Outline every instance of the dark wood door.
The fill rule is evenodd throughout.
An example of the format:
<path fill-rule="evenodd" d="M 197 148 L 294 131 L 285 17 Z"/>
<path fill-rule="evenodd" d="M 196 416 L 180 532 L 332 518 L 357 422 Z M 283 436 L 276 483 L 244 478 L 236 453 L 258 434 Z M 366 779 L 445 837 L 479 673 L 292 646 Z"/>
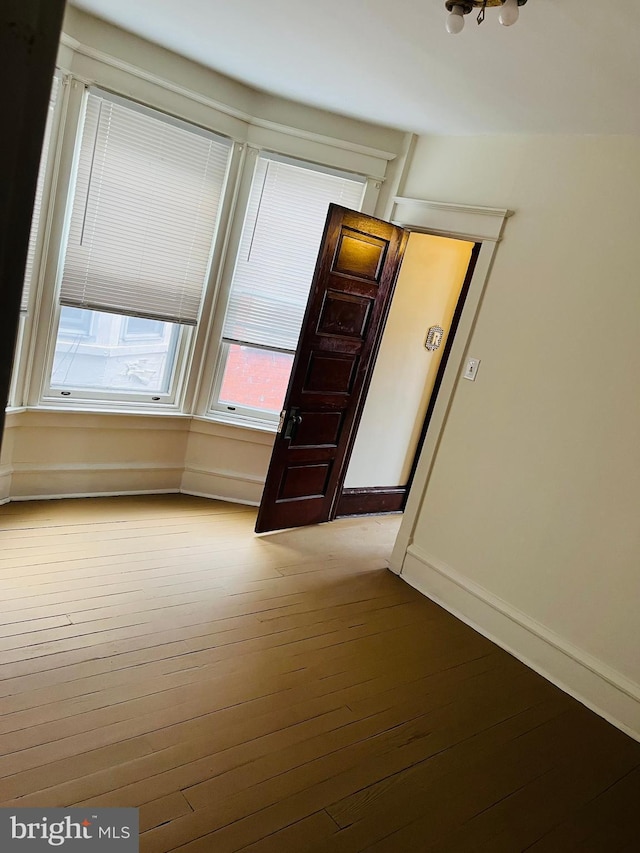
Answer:
<path fill-rule="evenodd" d="M 401 227 L 331 204 L 328 215 L 305 316 L 256 525 L 256 533 L 329 521 L 344 474 L 379 344 L 408 235 Z"/>

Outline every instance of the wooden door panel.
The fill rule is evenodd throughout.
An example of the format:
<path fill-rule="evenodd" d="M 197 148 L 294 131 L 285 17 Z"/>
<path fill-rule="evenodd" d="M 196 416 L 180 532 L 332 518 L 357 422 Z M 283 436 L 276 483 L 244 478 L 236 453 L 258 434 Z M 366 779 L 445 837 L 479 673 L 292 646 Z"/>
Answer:
<path fill-rule="evenodd" d="M 318 349 L 310 353 L 306 375 L 301 389 L 303 394 L 316 394 L 347 395 L 351 393 L 358 363 L 358 357 L 350 354 L 329 352 L 322 351 Z"/>
<path fill-rule="evenodd" d="M 302 420 L 290 442 L 290 449 L 337 447 L 343 416 L 342 412 L 321 412 L 305 409 L 300 412 Z"/>
<path fill-rule="evenodd" d="M 326 335 L 347 338 L 351 338 L 362 341 L 366 336 L 367 326 L 374 300 L 370 298 L 329 289 L 325 296 L 316 331 L 317 335 Z"/>
<path fill-rule="evenodd" d="M 294 499 L 324 497 L 331 468 L 331 462 L 321 462 L 317 463 L 305 463 L 298 465 L 290 465 L 285 469 L 281 484 L 278 500 L 283 501 Z"/>
<path fill-rule="evenodd" d="M 352 277 L 367 279 L 377 283 L 382 273 L 385 258 L 388 247 L 388 241 L 344 227 L 341 231 L 331 271 Z"/>
<path fill-rule="evenodd" d="M 256 528 L 257 532 L 328 521 L 344 476 L 344 464 L 349 455 L 360 410 L 368 385 L 406 241 L 404 229 L 332 204 L 329 211 L 286 398 L 284 424 L 276 438 Z"/>

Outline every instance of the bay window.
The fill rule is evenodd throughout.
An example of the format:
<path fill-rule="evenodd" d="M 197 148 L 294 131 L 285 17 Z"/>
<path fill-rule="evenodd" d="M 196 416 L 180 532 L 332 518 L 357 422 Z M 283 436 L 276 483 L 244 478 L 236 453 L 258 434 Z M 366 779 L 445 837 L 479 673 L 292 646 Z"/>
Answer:
<path fill-rule="evenodd" d="M 29 310 L 14 397 L 29 405 L 77 409 L 181 412 L 273 430 L 286 393 L 329 204 L 372 211 L 380 183 L 364 174 L 375 158 L 343 148 L 268 132 L 268 139 L 296 152 L 294 157 L 266 150 L 252 125 L 225 127 L 233 139 L 169 113 L 173 109 L 215 128 L 218 120 L 191 109 L 187 98 L 180 103 L 158 102 L 164 112 L 81 81 L 74 73 L 59 72 L 54 81 L 35 205 L 22 309 Z M 326 157 L 331 167 L 297 158 L 308 150 L 311 156 Z M 134 95 L 145 95 L 132 84 Z"/>

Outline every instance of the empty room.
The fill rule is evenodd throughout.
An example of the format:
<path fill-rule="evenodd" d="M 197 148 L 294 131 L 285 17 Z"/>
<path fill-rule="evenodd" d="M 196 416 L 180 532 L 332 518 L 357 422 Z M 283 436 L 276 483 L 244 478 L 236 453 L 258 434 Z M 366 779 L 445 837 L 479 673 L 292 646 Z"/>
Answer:
<path fill-rule="evenodd" d="M 634 225 L 640 200 L 640 19 L 631 0 L 610 4 L 572 0 L 360 0 L 324 3 L 193 0 L 7 0 L 0 10 L 0 41 L 5 74 L 0 241 L 0 388 L 5 398 L 0 433 L 0 850 L 91 849 L 152 853 L 476 853 L 632 853 L 640 836 L 640 570 L 640 408 L 634 386 L 640 311 Z"/>

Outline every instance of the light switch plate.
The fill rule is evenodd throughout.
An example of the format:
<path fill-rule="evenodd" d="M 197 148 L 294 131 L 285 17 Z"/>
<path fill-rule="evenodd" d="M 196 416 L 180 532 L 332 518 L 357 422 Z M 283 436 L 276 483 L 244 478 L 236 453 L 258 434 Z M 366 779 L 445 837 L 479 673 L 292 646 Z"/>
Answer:
<path fill-rule="evenodd" d="M 466 380 L 475 381 L 478 369 L 479 369 L 480 361 L 479 359 L 472 358 L 468 358 L 466 364 L 465 370 L 463 375 Z"/>

